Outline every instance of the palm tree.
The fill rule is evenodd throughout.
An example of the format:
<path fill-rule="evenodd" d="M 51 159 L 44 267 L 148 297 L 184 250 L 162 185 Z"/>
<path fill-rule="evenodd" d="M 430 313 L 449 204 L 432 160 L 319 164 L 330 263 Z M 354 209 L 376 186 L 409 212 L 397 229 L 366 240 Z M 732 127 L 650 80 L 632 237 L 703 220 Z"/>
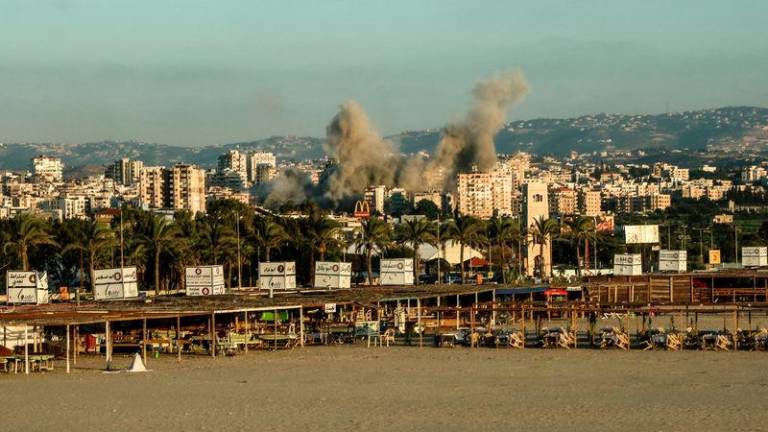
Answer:
<path fill-rule="evenodd" d="M 556 238 L 559 232 L 559 228 L 557 220 L 552 218 L 544 218 L 543 216 L 534 220 L 534 222 L 529 229 L 529 234 L 533 243 L 539 245 L 539 253 L 537 263 L 539 276 L 544 278 L 544 266 L 545 262 L 544 255 L 544 246 L 553 239 Z M 551 247 L 550 249 L 550 264 L 551 262 Z"/>
<path fill-rule="evenodd" d="M 76 225 L 74 235 L 66 246 L 62 249 L 62 253 L 74 251 L 86 256 L 89 268 L 89 275 L 92 291 L 94 288 L 95 270 L 97 266 L 101 264 L 103 259 L 112 249 L 117 243 L 114 233 L 109 225 L 97 222 L 89 219 L 81 222 Z M 81 280 L 84 280 L 83 269 L 81 260 Z"/>
<path fill-rule="evenodd" d="M 313 204 L 308 207 L 308 217 L 302 220 L 300 227 L 303 236 L 308 245 L 310 279 L 313 287 L 315 274 L 314 270 L 315 264 L 315 253 L 320 253 L 320 260 L 324 260 L 327 249 L 337 243 L 340 230 L 340 225 L 323 214 L 319 208 Z"/>
<path fill-rule="evenodd" d="M 388 247 L 391 240 L 391 230 L 388 224 L 376 216 L 373 216 L 362 222 L 356 241 L 358 252 L 364 249 L 366 258 L 367 269 L 368 285 L 372 285 L 372 254 L 374 249 L 378 249 L 382 252 Z"/>
<path fill-rule="evenodd" d="M 271 250 L 278 247 L 288 240 L 288 236 L 283 226 L 272 217 L 259 217 L 254 219 L 250 234 L 257 247 L 256 246 L 257 261 L 261 261 L 260 256 L 262 247 L 265 254 L 265 261 L 270 261 L 271 257 Z"/>
<path fill-rule="evenodd" d="M 489 221 L 489 239 L 497 244 L 501 251 L 502 273 L 502 280 L 505 285 L 506 283 L 506 269 L 507 265 L 505 253 L 507 246 L 510 242 L 514 241 L 516 233 L 515 230 L 519 230 L 519 226 L 514 219 L 506 217 L 495 217 Z"/>
<path fill-rule="evenodd" d="M 420 246 L 425 243 L 436 244 L 436 238 L 434 225 L 425 218 L 413 218 L 406 220 L 396 227 L 395 236 L 398 243 L 405 245 L 411 245 L 413 249 L 413 261 L 414 281 L 417 286 L 419 282 L 418 280 L 419 250 Z"/>
<path fill-rule="evenodd" d="M 12 225 L 12 233 L 10 237 L 3 247 L 4 253 L 15 253 L 22 264 L 23 271 L 29 271 L 29 249 L 45 245 L 58 246 L 54 238 L 50 233 L 44 221 L 32 215 L 25 214 L 14 218 Z"/>
<path fill-rule="evenodd" d="M 208 252 L 210 261 L 215 265 L 219 263 L 222 253 L 225 248 L 237 246 L 234 229 L 220 216 L 208 215 L 199 219 L 199 226 L 198 231 L 200 235 L 201 246 Z"/>
<path fill-rule="evenodd" d="M 171 250 L 173 246 L 177 244 L 179 236 L 178 227 L 167 219 L 160 216 L 153 215 L 150 219 L 147 233 L 142 237 L 142 241 L 146 250 L 151 251 L 153 261 L 155 295 L 158 295 L 160 290 L 160 273 L 161 257 L 163 253 Z"/>
<path fill-rule="evenodd" d="M 592 218 L 581 216 L 574 216 L 567 219 L 564 223 L 567 228 L 567 232 L 563 236 L 575 245 L 577 268 L 577 275 L 581 277 L 581 248 L 583 244 L 586 248 L 586 244 L 590 239 L 594 238 L 595 227 Z M 588 253 L 585 249 L 584 254 Z"/>
<path fill-rule="evenodd" d="M 456 213 L 453 219 L 447 222 L 446 227 L 446 239 L 452 240 L 460 245 L 460 265 L 462 284 L 466 284 L 466 276 L 464 264 L 464 253 L 467 246 L 472 247 L 477 245 L 483 239 L 482 225 L 478 219 L 470 216 L 466 216 Z"/>

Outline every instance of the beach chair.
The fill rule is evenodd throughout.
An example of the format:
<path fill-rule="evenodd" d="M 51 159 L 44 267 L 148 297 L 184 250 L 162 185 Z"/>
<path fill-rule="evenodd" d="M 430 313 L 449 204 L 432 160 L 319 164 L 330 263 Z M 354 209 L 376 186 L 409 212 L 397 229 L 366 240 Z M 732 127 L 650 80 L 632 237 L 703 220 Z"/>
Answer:
<path fill-rule="evenodd" d="M 576 346 L 576 337 L 575 332 L 571 331 L 561 330 L 559 334 L 558 341 L 558 346 L 565 349 L 569 349 Z"/>
<path fill-rule="evenodd" d="M 733 346 L 733 342 L 728 335 L 721 334 L 716 336 L 714 349 L 717 351 L 729 351 Z"/>
<path fill-rule="evenodd" d="M 516 332 L 510 332 L 508 342 L 510 347 L 517 349 L 524 349 L 525 340 L 522 332 L 518 331 Z"/>
<path fill-rule="evenodd" d="M 395 329 L 390 327 L 385 330 L 381 337 L 382 338 L 381 343 L 385 344 L 388 348 L 390 345 L 390 343 L 395 343 Z"/>
<path fill-rule="evenodd" d="M 479 345 L 480 335 L 478 332 L 474 331 L 470 334 L 470 348 L 477 348 Z"/>
<path fill-rule="evenodd" d="M 683 338 L 680 334 L 674 333 L 667 334 L 665 346 L 668 351 L 678 351 L 682 349 L 683 343 Z"/>
<path fill-rule="evenodd" d="M 615 333 L 616 337 L 615 344 L 616 347 L 622 350 L 629 350 L 630 346 L 630 339 L 628 334 L 617 330 Z"/>

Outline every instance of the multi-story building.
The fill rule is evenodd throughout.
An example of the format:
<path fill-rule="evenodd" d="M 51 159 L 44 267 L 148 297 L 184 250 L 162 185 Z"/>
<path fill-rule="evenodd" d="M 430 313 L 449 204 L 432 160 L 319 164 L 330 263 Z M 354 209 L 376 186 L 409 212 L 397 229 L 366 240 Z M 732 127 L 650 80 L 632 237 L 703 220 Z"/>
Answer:
<path fill-rule="evenodd" d="M 248 159 L 245 153 L 243 153 L 238 150 L 230 150 L 226 153 L 218 157 L 218 171 L 221 172 L 228 170 L 234 171 L 242 177 L 244 181 L 248 181 Z"/>
<path fill-rule="evenodd" d="M 127 158 L 123 158 L 106 167 L 105 177 L 113 180 L 121 185 L 127 186 L 131 186 L 138 183 L 143 165 L 143 161 L 131 160 Z"/>
<path fill-rule="evenodd" d="M 178 164 L 170 169 L 162 167 L 144 167 L 141 171 L 139 186 L 139 200 L 141 205 L 148 208 L 159 209 L 188 210 L 194 213 L 205 212 L 206 206 L 206 192 L 205 171 L 193 165 L 183 164 Z"/>
<path fill-rule="evenodd" d="M 561 215 L 571 215 L 577 213 L 577 195 L 575 190 L 567 187 L 558 187 L 550 189 L 550 201 L 553 214 Z"/>
<path fill-rule="evenodd" d="M 378 185 L 367 188 L 364 194 L 364 198 L 368 203 L 371 212 L 377 212 L 380 214 L 384 214 L 385 210 L 385 201 L 387 197 L 387 191 L 386 186 L 382 185 Z"/>
<path fill-rule="evenodd" d="M 523 189 L 522 216 L 521 220 L 525 225 L 522 227 L 526 233 L 528 242 L 526 249 L 525 266 L 527 276 L 539 276 L 543 278 L 548 278 L 551 274 L 551 237 L 543 242 L 537 242 L 532 233 L 535 229 L 537 220 L 541 219 L 545 220 L 549 218 L 548 192 L 546 183 L 530 182 L 523 185 Z"/>
<path fill-rule="evenodd" d="M 57 207 L 62 213 L 62 217 L 65 219 L 80 218 L 85 218 L 88 210 L 88 205 L 86 197 L 81 195 L 70 196 L 69 194 L 58 198 Z"/>
<path fill-rule="evenodd" d="M 253 151 L 247 154 L 247 177 L 249 182 L 256 183 L 263 183 L 272 179 L 276 173 L 277 163 L 275 155 L 270 152 Z"/>
<path fill-rule="evenodd" d="M 458 173 L 458 186 L 457 190 L 458 202 L 458 209 L 461 214 L 487 219 L 496 214 L 504 216 L 513 215 L 513 187 L 512 176 L 502 170 L 495 169 L 487 172 Z"/>
<path fill-rule="evenodd" d="M 166 203 L 165 194 L 165 180 L 164 176 L 165 168 L 157 166 L 152 166 L 148 167 L 144 167 L 140 170 L 139 183 L 139 202 L 141 206 L 149 208 L 164 208 Z"/>
<path fill-rule="evenodd" d="M 170 201 L 168 207 L 177 210 L 187 210 L 193 213 L 205 213 L 206 207 L 206 192 L 205 171 L 193 165 L 185 164 L 177 164 L 171 169 L 166 171 L 168 194 Z"/>
<path fill-rule="evenodd" d="M 753 165 L 748 167 L 743 170 L 741 175 L 742 181 L 746 183 L 750 183 L 758 181 L 764 179 L 768 175 L 768 171 L 764 167 L 760 166 Z"/>
<path fill-rule="evenodd" d="M 60 158 L 56 157 L 46 156 L 41 155 L 33 158 L 32 160 L 33 174 L 38 178 L 44 181 L 51 182 L 63 182 L 63 164 Z"/>
<path fill-rule="evenodd" d="M 583 216 L 587 216 L 592 217 L 601 215 L 602 212 L 601 207 L 601 202 L 602 200 L 600 191 L 590 190 L 580 190 L 578 196 L 578 203 L 579 213 Z"/>

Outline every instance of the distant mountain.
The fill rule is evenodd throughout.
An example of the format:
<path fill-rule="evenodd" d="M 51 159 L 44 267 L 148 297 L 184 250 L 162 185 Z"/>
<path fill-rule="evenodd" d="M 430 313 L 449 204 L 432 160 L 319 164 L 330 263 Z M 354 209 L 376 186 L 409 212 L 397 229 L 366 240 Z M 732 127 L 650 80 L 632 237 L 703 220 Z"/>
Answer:
<path fill-rule="evenodd" d="M 566 119 L 539 119 L 510 122 L 496 137 L 497 152 L 512 153 L 520 150 L 538 154 L 566 155 L 573 150 L 582 153 L 617 150 L 655 149 L 724 152 L 746 152 L 765 153 L 768 149 L 768 109 L 752 107 L 728 107 L 716 109 L 651 115 L 596 114 Z M 214 167 L 220 154 L 230 149 L 271 151 L 281 160 L 291 159 L 299 160 L 323 157 L 324 138 L 284 136 L 275 136 L 255 141 L 208 146 L 200 148 L 181 147 L 132 141 L 116 142 L 110 141 L 69 145 L 38 143 L 18 143 L 0 144 L 0 169 L 27 170 L 33 156 L 41 154 L 61 157 L 70 173 L 93 172 L 119 158 L 127 157 L 144 161 L 148 165 L 168 165 L 178 162 L 194 163 L 206 167 Z M 440 139 L 440 129 L 429 129 L 420 131 L 409 131 L 387 137 L 399 144 L 403 153 L 432 152 Z"/>
<path fill-rule="evenodd" d="M 638 149 L 697 150 L 730 148 L 744 145 L 768 149 L 768 109 L 752 107 L 728 107 L 718 109 L 693 111 L 677 113 L 649 115 L 596 114 L 566 119 L 539 119 L 511 122 L 496 136 L 496 148 L 499 153 L 512 153 L 516 151 L 525 151 L 537 154 L 567 155 L 572 150 L 583 153 L 607 150 L 634 150 Z M 403 152 L 409 153 L 424 150 L 431 152 L 439 141 L 440 130 L 425 131 L 410 131 L 389 137 L 399 143 Z"/>

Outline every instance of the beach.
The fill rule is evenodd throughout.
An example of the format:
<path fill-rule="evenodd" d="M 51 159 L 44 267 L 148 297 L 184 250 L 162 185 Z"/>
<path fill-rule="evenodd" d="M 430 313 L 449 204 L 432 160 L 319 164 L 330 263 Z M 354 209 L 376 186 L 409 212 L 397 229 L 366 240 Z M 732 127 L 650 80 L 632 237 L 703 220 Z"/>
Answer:
<path fill-rule="evenodd" d="M 82 356 L 70 375 L 65 374 L 61 361 L 54 372 L 0 376 L 4 396 L 1 430 L 48 431 L 160 430 L 167 431 L 330 430 L 477 431 L 516 430 L 584 431 L 607 430 L 678 431 L 767 430 L 768 414 L 763 406 L 768 394 L 768 375 L 765 371 L 766 352 L 631 352 L 586 350 L 494 349 L 341 346 L 317 347 L 274 352 L 260 351 L 234 357 L 185 356 L 180 364 L 171 356 L 148 360 L 149 373 L 103 373 L 103 358 Z M 131 358 L 115 355 L 115 367 L 127 368 Z"/>

